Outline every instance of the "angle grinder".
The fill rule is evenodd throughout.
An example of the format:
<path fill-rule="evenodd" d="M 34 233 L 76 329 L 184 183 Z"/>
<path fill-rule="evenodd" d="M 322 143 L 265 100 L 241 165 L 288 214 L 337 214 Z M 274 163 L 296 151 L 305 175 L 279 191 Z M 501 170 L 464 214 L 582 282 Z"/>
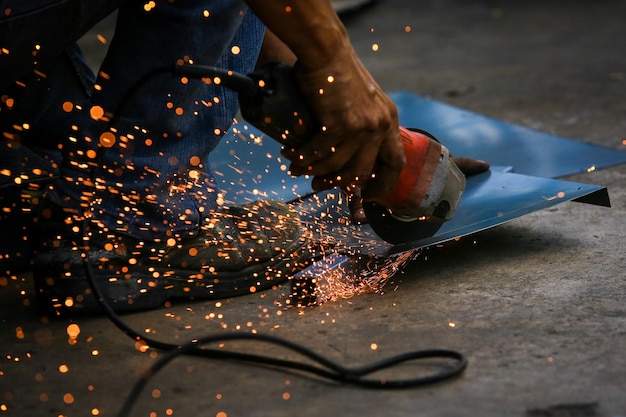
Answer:
<path fill-rule="evenodd" d="M 465 176 L 451 159 L 448 149 L 429 133 L 416 129 L 399 128 L 407 160 L 397 184 L 391 193 L 371 201 L 364 201 L 363 206 L 368 222 L 376 234 L 389 243 L 400 244 L 431 237 L 437 232 L 443 223 L 453 217 L 459 205 L 465 186 Z M 296 149 L 312 137 L 319 127 L 307 102 L 299 89 L 291 67 L 281 62 L 268 62 L 252 73 L 244 75 L 217 68 L 193 64 L 176 65 L 175 73 L 220 84 L 237 92 L 242 115 L 245 120 L 286 147 Z"/>

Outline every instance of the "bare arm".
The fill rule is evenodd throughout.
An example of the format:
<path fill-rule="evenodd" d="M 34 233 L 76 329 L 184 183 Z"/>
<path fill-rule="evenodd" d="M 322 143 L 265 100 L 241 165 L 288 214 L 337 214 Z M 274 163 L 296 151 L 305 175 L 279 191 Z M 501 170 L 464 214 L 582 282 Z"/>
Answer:
<path fill-rule="evenodd" d="M 350 43 L 345 28 L 334 11 L 329 0 L 245 0 L 249 6 L 277 38 L 283 41 L 308 70 L 314 70 L 324 65 L 340 49 L 351 49 Z"/>

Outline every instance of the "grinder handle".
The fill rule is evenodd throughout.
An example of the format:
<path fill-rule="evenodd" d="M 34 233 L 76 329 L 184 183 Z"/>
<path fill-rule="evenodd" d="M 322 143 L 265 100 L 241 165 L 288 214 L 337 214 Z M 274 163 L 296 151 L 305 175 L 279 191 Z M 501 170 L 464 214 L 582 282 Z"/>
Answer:
<path fill-rule="evenodd" d="M 243 118 L 257 128 L 288 148 L 297 148 L 309 140 L 319 129 L 319 124 L 314 120 L 313 112 L 299 88 L 294 76 L 292 68 L 281 62 L 270 61 L 264 64 L 257 70 L 247 75 L 257 84 L 254 94 L 239 94 L 240 108 Z"/>

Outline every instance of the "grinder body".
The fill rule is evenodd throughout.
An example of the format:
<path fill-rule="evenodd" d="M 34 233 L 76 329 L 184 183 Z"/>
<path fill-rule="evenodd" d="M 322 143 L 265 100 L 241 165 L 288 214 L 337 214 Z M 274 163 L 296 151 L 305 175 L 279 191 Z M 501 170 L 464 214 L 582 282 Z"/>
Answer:
<path fill-rule="evenodd" d="M 465 186 L 465 177 L 451 159 L 448 149 L 425 132 L 399 127 L 407 162 L 394 189 L 388 194 L 373 201 L 387 208 L 397 217 L 409 218 L 432 217 L 442 221 L 451 219 L 454 215 Z"/>
<path fill-rule="evenodd" d="M 400 127 L 400 131 L 407 158 L 407 162 L 393 191 L 387 195 L 362 203 L 368 221 L 375 233 L 388 242 L 396 244 L 409 242 L 432 236 L 445 221 L 453 217 L 459 204 L 465 185 L 465 177 L 450 157 L 449 150 L 427 132 Z M 280 63 L 268 63 L 256 72 L 249 74 L 257 86 L 252 94 L 239 94 L 241 112 L 245 120 L 287 147 L 296 148 L 311 138 L 319 128 L 313 117 L 313 113 L 299 89 L 290 67 Z"/>
<path fill-rule="evenodd" d="M 400 132 L 407 161 L 398 181 L 391 193 L 373 200 L 363 202 L 363 208 L 369 223 L 376 234 L 389 243 L 400 244 L 423 239 L 433 236 L 445 222 L 454 216 L 460 203 L 466 182 L 465 176 L 452 160 L 448 149 L 428 133 L 420 130 L 400 127 Z"/>

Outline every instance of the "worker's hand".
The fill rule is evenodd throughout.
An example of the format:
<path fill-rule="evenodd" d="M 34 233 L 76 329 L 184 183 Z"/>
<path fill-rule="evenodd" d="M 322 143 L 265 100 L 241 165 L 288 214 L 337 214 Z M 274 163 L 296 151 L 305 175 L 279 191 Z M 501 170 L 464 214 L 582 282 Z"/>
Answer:
<path fill-rule="evenodd" d="M 320 131 L 310 141 L 296 149 L 285 149 L 282 154 L 291 161 L 290 171 L 294 175 L 314 175 L 312 185 L 317 191 L 338 186 L 359 186 L 363 188 L 363 194 L 368 198 L 387 194 L 393 189 L 406 160 L 399 132 L 397 110 L 393 102 L 380 88 L 355 54 L 350 46 L 344 52 L 338 51 L 332 59 L 317 69 L 298 62 L 294 68 L 295 76 L 321 127 Z"/>
<path fill-rule="evenodd" d="M 364 224 L 368 222 L 362 206 L 362 200 L 360 187 L 349 187 L 344 189 L 350 212 L 350 218 L 353 223 L 358 224 Z M 465 175 L 466 177 L 487 171 L 490 167 L 488 162 L 462 157 L 452 157 L 453 161 Z"/>

